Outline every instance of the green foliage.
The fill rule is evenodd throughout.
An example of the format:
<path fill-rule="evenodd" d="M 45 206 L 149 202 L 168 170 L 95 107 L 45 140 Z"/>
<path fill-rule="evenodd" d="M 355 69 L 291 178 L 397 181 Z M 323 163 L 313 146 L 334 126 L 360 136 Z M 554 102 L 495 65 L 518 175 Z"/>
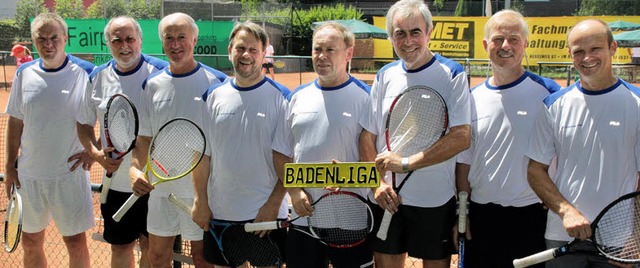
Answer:
<path fill-rule="evenodd" d="M 622 0 L 613 1 L 591 0 L 583 0 L 577 13 L 577 15 L 582 16 L 590 16 L 609 15 L 613 16 L 626 15 L 636 15 L 640 14 L 640 5 L 638 5 L 636 1 L 626 1 Z"/>
<path fill-rule="evenodd" d="M 119 16 L 123 15 L 127 15 L 127 5 L 125 0 L 98 0 L 93 3 L 87 8 L 87 18 L 110 18 Z"/>
<path fill-rule="evenodd" d="M 19 30 L 15 23 L 15 19 L 2 19 L 0 22 L 0 50 L 4 50 L 8 51 L 11 50 L 12 44 L 15 40 L 15 38 Z"/>
<path fill-rule="evenodd" d="M 38 14 L 47 11 L 44 4 L 44 0 L 37 0 L 37 6 L 36 1 L 32 0 L 19 0 L 17 3 L 16 8 L 15 23 L 18 29 L 16 36 L 17 41 L 31 41 L 30 27 L 30 23 L 29 18 L 33 18 Z"/>
<path fill-rule="evenodd" d="M 468 16 L 469 14 L 469 6 L 467 0 L 459 0 L 456 7 L 455 11 L 454 16 Z"/>
<path fill-rule="evenodd" d="M 523 2 L 519 0 L 512 0 L 511 6 L 511 10 L 512 9 L 519 12 L 520 13 L 524 16 L 526 17 L 526 9 Z"/>
<path fill-rule="evenodd" d="M 295 10 L 294 12 L 292 24 L 293 30 L 293 54 L 302 55 L 311 55 L 312 23 L 315 22 L 330 20 L 340 20 L 355 19 L 360 20 L 364 14 L 361 11 L 352 6 L 346 6 L 340 3 L 330 6 L 323 5 L 321 6 L 314 6 L 307 10 Z"/>
<path fill-rule="evenodd" d="M 161 10 L 162 0 L 130 0 L 128 8 L 129 12 L 129 16 L 130 16 L 136 19 L 157 19 L 161 17 Z"/>
<path fill-rule="evenodd" d="M 82 0 L 56 0 L 55 12 L 65 19 L 78 18 L 84 18 L 84 8 Z"/>

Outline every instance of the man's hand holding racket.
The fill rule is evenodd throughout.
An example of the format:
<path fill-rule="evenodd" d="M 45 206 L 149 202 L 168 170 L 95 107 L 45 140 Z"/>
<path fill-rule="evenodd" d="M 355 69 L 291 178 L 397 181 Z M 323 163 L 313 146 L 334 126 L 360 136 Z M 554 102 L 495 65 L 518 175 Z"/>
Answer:
<path fill-rule="evenodd" d="M 133 194 L 139 197 L 147 194 L 155 188 L 148 179 L 144 171 L 145 164 L 147 160 L 147 152 L 151 142 L 152 137 L 143 136 L 139 136 L 136 142 L 136 147 L 133 149 L 132 164 L 129 171 L 129 174 L 132 185 Z"/>
<path fill-rule="evenodd" d="M 380 186 L 373 191 L 375 200 L 379 205 L 382 208 L 392 213 L 397 212 L 399 206 L 402 202 L 400 197 L 390 184 L 386 183 L 385 180 L 381 180 Z M 402 165 L 401 163 L 402 157 L 392 152 L 387 151 L 378 155 L 375 160 L 377 170 L 383 175 L 388 172 L 401 173 L 406 173 L 402 169 Z"/>
<path fill-rule="evenodd" d="M 562 205 L 559 211 L 562 219 L 564 228 L 569 236 L 581 240 L 585 240 L 592 236 L 592 232 L 589 220 L 576 208 L 567 202 L 565 205 Z"/>

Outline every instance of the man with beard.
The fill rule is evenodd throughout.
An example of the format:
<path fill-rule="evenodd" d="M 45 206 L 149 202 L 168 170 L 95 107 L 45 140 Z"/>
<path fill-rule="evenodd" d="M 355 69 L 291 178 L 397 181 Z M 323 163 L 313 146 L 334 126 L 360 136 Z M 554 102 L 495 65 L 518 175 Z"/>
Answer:
<path fill-rule="evenodd" d="M 167 66 L 166 62 L 150 56 L 141 54 L 142 46 L 142 33 L 141 28 L 137 21 L 130 17 L 122 17 L 112 18 L 105 27 L 104 32 L 105 41 L 113 57 L 112 60 L 96 68 L 90 78 L 77 119 L 78 136 L 84 147 L 96 162 L 100 163 L 107 173 L 112 173 L 110 189 L 102 189 L 107 196 L 106 203 L 101 204 L 101 210 L 104 221 L 104 239 L 111 244 L 112 255 L 111 262 L 111 267 L 135 267 L 135 261 L 134 251 L 135 241 L 139 239 L 141 253 L 140 266 L 145 268 L 149 265 L 147 257 L 148 245 L 146 226 L 147 205 L 148 195 L 140 199 L 120 222 L 116 222 L 111 218 L 132 193 L 128 170 L 130 166 L 131 154 L 127 154 L 123 158 L 116 160 L 112 158 L 110 153 L 114 151 L 114 147 L 107 147 L 104 131 L 104 127 L 101 123 L 101 142 L 97 141 L 94 132 L 96 119 L 103 123 L 107 104 L 110 97 L 116 94 L 125 94 L 135 105 L 139 106 L 143 82 L 151 74 Z"/>
<path fill-rule="evenodd" d="M 194 171 L 195 204 L 193 210 L 193 219 L 204 231 L 205 257 L 208 262 L 221 266 L 230 266 L 223 257 L 209 229 L 209 223 L 212 219 L 237 223 L 270 221 L 287 219 L 288 214 L 285 196 L 286 192 L 278 177 L 282 178 L 285 163 L 291 161 L 287 152 L 279 152 L 273 149 L 279 143 L 289 142 L 283 133 L 287 104 L 286 95 L 290 92 L 287 88 L 266 77 L 262 71 L 262 63 L 265 56 L 268 37 L 266 31 L 253 22 L 244 22 L 236 25 L 231 32 L 228 50 L 229 58 L 233 65 L 235 77 L 221 84 L 210 87 L 202 98 L 206 100 L 206 109 L 202 120 L 207 141 L 207 152 L 200 165 Z M 257 234 L 264 239 L 272 239 L 283 254 L 286 235 L 286 228 Z"/>

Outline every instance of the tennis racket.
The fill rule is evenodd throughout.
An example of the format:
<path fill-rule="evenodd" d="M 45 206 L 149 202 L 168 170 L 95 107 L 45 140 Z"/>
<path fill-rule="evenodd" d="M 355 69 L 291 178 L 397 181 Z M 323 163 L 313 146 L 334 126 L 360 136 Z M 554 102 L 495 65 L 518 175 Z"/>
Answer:
<path fill-rule="evenodd" d="M 115 94 L 109 99 L 104 117 L 104 122 L 105 136 L 108 147 L 114 147 L 115 151 L 111 152 L 111 157 L 115 159 L 120 159 L 134 148 L 138 131 L 138 117 L 136 108 L 126 95 L 122 94 Z M 108 172 L 103 180 L 100 197 L 100 203 L 105 204 L 107 200 L 108 191 L 111 184 L 113 174 Z"/>
<path fill-rule="evenodd" d="M 515 268 L 525 267 L 544 262 L 563 256 L 571 254 L 581 254 L 600 255 L 610 260 L 622 263 L 640 263 L 640 192 L 634 192 L 625 195 L 614 201 L 603 209 L 591 225 L 592 235 L 587 241 L 591 243 L 595 249 L 591 251 L 587 250 L 576 250 L 571 247 L 581 240 L 576 239 L 564 246 L 547 250 L 524 258 L 514 260 L 513 263 Z"/>
<path fill-rule="evenodd" d="M 296 229 L 319 240 L 323 243 L 331 247 L 338 248 L 348 248 L 356 246 L 364 242 L 368 234 L 372 231 L 373 225 L 373 215 L 370 208 L 366 203 L 362 197 L 354 193 L 346 191 L 338 191 L 325 194 L 312 204 L 314 210 L 312 216 L 307 217 L 308 228 L 309 233 L 304 226 L 298 226 L 290 224 L 301 217 L 300 216 L 290 220 L 284 221 L 263 222 L 255 223 L 247 223 L 244 227 L 245 231 L 251 232 L 291 227 Z"/>
<path fill-rule="evenodd" d="M 468 193 L 462 190 L 458 195 L 458 268 L 464 268 L 464 258 L 466 237 L 466 226 L 468 209 L 467 206 Z"/>
<path fill-rule="evenodd" d="M 396 97 L 391 105 L 386 119 L 385 132 L 386 143 L 388 150 L 402 156 L 407 157 L 427 149 L 439 140 L 445 133 L 448 126 L 448 114 L 446 104 L 440 94 L 433 89 L 426 86 L 412 86 Z M 386 240 L 389 227 L 393 214 L 386 209 L 376 236 L 382 240 Z M 404 185 L 413 174 L 413 170 L 407 174 L 402 182 L 397 186 L 396 174 L 392 172 L 392 186 L 395 192 L 399 193 Z"/>
<path fill-rule="evenodd" d="M 234 267 L 238 267 L 248 262 L 254 267 L 271 266 L 277 266 L 281 263 L 280 256 L 280 250 L 268 235 L 261 238 L 254 234 L 245 231 L 244 227 L 246 223 L 212 220 L 210 223 L 210 231 L 223 257 L 228 264 Z M 167 199 L 178 208 L 188 214 L 191 215 L 191 205 L 171 193 Z"/>
<path fill-rule="evenodd" d="M 16 250 L 20 240 L 22 229 L 22 201 L 21 197 L 16 188 L 14 183 L 11 188 L 11 194 L 6 212 L 6 216 L 4 226 L 4 244 L 6 252 L 11 253 Z"/>
<path fill-rule="evenodd" d="M 152 183 L 154 186 L 158 184 L 182 178 L 191 172 L 198 164 L 202 159 L 206 147 L 206 143 L 203 131 L 193 122 L 184 118 L 176 118 L 163 125 L 153 139 L 150 145 L 147 159 L 145 176 L 148 176 L 149 170 L 158 180 Z M 132 194 L 131 196 L 112 217 L 118 223 L 124 215 L 133 205 L 139 197 Z"/>

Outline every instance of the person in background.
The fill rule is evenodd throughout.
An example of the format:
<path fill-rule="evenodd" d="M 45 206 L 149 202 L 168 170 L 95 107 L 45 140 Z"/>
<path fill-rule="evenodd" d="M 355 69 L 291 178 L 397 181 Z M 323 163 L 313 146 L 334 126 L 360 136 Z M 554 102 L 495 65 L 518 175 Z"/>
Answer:
<path fill-rule="evenodd" d="M 11 56 L 15 57 L 16 63 L 16 67 L 19 67 L 24 63 L 32 61 L 33 59 L 31 55 L 31 51 L 27 48 L 24 46 L 17 44 L 12 47 L 12 49 L 10 55 Z"/>
<path fill-rule="evenodd" d="M 75 117 L 80 107 L 83 94 L 95 65 L 65 53 L 65 49 L 68 39 L 68 25 L 58 14 L 45 12 L 38 15 L 31 23 L 31 35 L 40 59 L 22 65 L 18 70 L 14 79 L 6 110 L 9 115 L 5 148 L 6 161 L 5 166 L 5 186 L 8 194 L 14 184 L 23 198 L 22 242 L 24 267 L 47 267 L 47 261 L 44 246 L 46 229 L 52 219 L 63 239 L 69 259 L 69 267 L 90 267 L 90 259 L 85 232 L 95 225 L 88 169 L 94 162 L 78 140 Z"/>
<path fill-rule="evenodd" d="M 525 155 L 536 116 L 542 107 L 540 103 L 551 93 L 560 89 L 559 85 L 550 79 L 541 77 L 525 70 L 522 63 L 528 43 L 528 25 L 521 14 L 512 10 L 502 10 L 491 17 L 485 25 L 483 45 L 490 59 L 493 75 L 482 84 L 471 89 L 471 147 L 457 156 L 456 174 L 458 191 L 465 191 L 470 194 L 469 215 L 465 261 L 465 267 L 478 267 L 495 268 L 512 267 L 513 260 L 545 250 L 544 235 L 547 211 L 527 182 L 527 159 Z M 512 237 L 515 232 L 521 233 L 521 237 L 515 241 Z M 494 248 L 502 248 L 498 252 Z M 509 243 L 509 247 L 502 246 Z"/>
<path fill-rule="evenodd" d="M 270 40 L 268 40 L 268 45 L 266 49 L 266 55 L 263 61 L 262 68 L 263 66 L 263 71 L 264 73 L 269 72 L 270 76 L 273 81 L 275 81 L 274 70 L 274 58 L 273 60 L 274 53 L 274 49 L 270 42 Z"/>
<path fill-rule="evenodd" d="M 122 16 L 111 19 L 104 28 L 104 37 L 113 59 L 97 68 L 90 76 L 90 81 L 84 94 L 84 99 L 77 117 L 78 136 L 85 149 L 105 170 L 105 177 L 107 172 L 112 173 L 112 183 L 110 189 L 103 189 L 108 191 L 106 203 L 100 205 L 104 227 L 103 237 L 111 246 L 111 267 L 135 267 L 134 247 L 139 239 L 140 251 L 140 267 L 150 267 L 147 255 L 149 247 L 146 228 L 148 194 L 142 197 L 123 218 L 120 222 L 115 222 L 112 218 L 113 214 L 122 206 L 132 193 L 128 170 L 130 166 L 131 154 L 127 154 L 123 158 L 116 160 L 109 155 L 115 148 L 107 147 L 103 124 L 101 124 L 101 142 L 96 139 L 94 129 L 96 121 L 103 122 L 107 104 L 111 96 L 118 94 L 125 94 L 138 108 L 142 92 L 142 84 L 149 75 L 166 67 L 168 63 L 153 57 L 141 54 L 142 46 L 142 32 L 139 24 L 134 18 Z"/>
<path fill-rule="evenodd" d="M 568 51 L 580 78 L 576 83 L 553 94 L 546 98 L 537 117 L 526 155 L 529 157 L 528 180 L 532 189 L 549 209 L 545 236 L 547 249 L 561 246 L 574 239 L 587 240 L 592 234 L 591 223 L 604 207 L 622 195 L 638 190 L 640 170 L 640 89 L 613 75 L 612 59 L 618 47 L 610 28 L 605 22 L 595 19 L 589 19 L 577 23 L 568 33 Z M 575 254 L 552 260 L 546 263 L 547 268 L 574 267 L 604 267 L 623 266 L 618 263 L 610 263 L 604 257 Z M 557 156 L 557 170 L 552 178 L 547 171 L 554 156 Z M 572 246 L 578 250 L 591 250 L 595 248 L 585 241 Z"/>

